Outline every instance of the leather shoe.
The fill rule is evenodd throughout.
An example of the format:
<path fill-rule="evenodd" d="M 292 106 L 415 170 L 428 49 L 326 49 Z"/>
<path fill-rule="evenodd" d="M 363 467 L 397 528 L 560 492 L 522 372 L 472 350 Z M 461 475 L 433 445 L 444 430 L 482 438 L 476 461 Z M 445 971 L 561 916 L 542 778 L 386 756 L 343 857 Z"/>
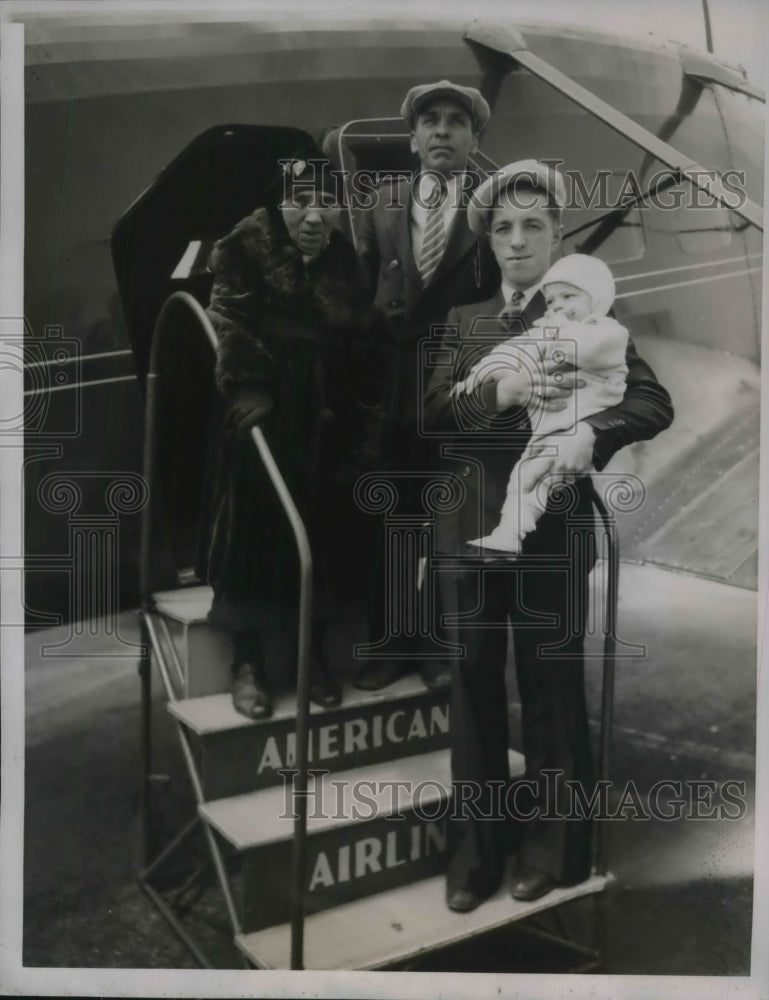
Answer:
<path fill-rule="evenodd" d="M 316 660 L 311 663 L 309 696 L 313 703 L 325 709 L 329 709 L 339 706 L 342 701 L 342 691 L 339 683 L 328 671 L 325 665 L 320 660 Z"/>
<path fill-rule="evenodd" d="M 252 720 L 266 719 L 272 715 L 273 707 L 272 698 L 264 683 L 261 663 L 249 660 L 233 663 L 231 667 L 232 677 L 232 696 L 233 706 L 238 713 Z"/>
<path fill-rule="evenodd" d="M 379 690 L 390 685 L 414 668 L 407 663 L 396 660 L 371 660 L 359 667 L 352 681 L 353 686 L 360 690 L 371 691 Z"/>
<path fill-rule="evenodd" d="M 483 897 L 477 895 L 470 890 L 453 887 L 447 884 L 446 887 L 446 904 L 449 909 L 455 912 L 463 913 L 472 911 L 480 905 L 483 901 Z"/>
<path fill-rule="evenodd" d="M 556 885 L 555 880 L 545 873 L 532 868 L 522 868 L 517 873 L 511 888 L 511 897 L 520 901 L 532 901 L 542 897 L 551 891 Z"/>
<path fill-rule="evenodd" d="M 449 688 L 451 683 L 451 669 L 450 664 L 445 661 L 433 660 L 427 660 L 422 662 L 419 668 L 419 672 L 423 682 L 428 689 L 433 690 L 439 690 Z"/>

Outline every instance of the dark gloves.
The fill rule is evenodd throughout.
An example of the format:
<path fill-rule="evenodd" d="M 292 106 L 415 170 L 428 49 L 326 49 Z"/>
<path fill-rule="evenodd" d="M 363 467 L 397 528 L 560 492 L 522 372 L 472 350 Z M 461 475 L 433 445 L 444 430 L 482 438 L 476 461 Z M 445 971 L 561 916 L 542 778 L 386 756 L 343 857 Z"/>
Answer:
<path fill-rule="evenodd" d="M 273 403 L 272 397 L 266 390 L 253 387 L 241 387 L 233 390 L 227 417 L 227 423 L 233 432 L 247 430 L 255 426 L 272 411 Z"/>

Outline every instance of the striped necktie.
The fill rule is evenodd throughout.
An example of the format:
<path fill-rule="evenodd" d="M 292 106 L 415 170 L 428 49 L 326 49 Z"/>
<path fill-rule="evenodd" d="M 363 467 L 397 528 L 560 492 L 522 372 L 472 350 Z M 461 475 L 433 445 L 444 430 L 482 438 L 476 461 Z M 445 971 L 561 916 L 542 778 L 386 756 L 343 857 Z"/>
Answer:
<path fill-rule="evenodd" d="M 428 285 L 432 279 L 443 255 L 446 245 L 446 237 L 443 208 L 446 195 L 446 184 L 438 181 L 434 187 L 427 205 L 428 209 L 425 224 L 419 264 L 419 270 L 424 287 Z"/>
<path fill-rule="evenodd" d="M 504 307 L 499 314 L 500 321 L 504 329 L 510 332 L 515 326 L 515 333 L 522 333 L 522 326 L 518 321 L 521 315 L 521 307 L 524 297 L 524 293 L 520 291 L 514 291 L 509 302 Z"/>

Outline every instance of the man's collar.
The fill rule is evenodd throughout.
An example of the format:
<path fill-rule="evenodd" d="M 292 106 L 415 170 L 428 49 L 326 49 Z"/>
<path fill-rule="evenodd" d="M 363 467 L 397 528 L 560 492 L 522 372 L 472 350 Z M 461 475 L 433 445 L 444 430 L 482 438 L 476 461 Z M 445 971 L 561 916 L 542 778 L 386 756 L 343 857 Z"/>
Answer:
<path fill-rule="evenodd" d="M 445 179 L 447 195 L 445 203 L 448 207 L 454 208 L 460 206 L 462 198 L 464 171 L 460 171 Z M 437 182 L 437 177 L 435 171 L 421 171 L 416 177 L 415 188 L 419 194 L 420 201 L 424 204 L 428 201 Z"/>

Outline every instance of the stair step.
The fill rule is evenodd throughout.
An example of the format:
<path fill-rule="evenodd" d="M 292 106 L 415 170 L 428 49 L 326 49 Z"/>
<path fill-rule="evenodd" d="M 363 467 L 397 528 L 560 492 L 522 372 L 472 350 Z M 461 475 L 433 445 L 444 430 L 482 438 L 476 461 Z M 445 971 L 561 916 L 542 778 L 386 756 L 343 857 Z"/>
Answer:
<path fill-rule="evenodd" d="M 211 628 L 208 624 L 207 617 L 213 595 L 211 588 L 206 586 L 198 586 L 158 592 L 152 594 L 154 605 L 154 617 L 165 621 L 182 669 L 181 695 L 186 698 L 198 697 L 228 691 L 230 686 L 230 665 L 232 658 L 232 640 L 227 632 Z"/>
<path fill-rule="evenodd" d="M 401 679 L 382 691 L 364 692 L 344 684 L 342 705 L 327 711 L 311 704 L 309 746 L 312 767 L 338 771 L 357 765 L 367 765 L 445 748 L 448 744 L 449 716 L 448 691 L 428 691 L 416 674 Z M 251 721 L 234 711 L 229 693 L 169 703 L 170 713 L 188 729 L 196 746 L 205 800 L 224 798 L 283 783 L 279 770 L 295 766 L 295 692 L 283 692 L 276 697 L 274 714 L 270 719 Z"/>
<path fill-rule="evenodd" d="M 413 804 L 411 790 L 420 787 L 418 805 L 426 806 L 440 800 L 440 788 L 450 791 L 450 764 L 448 751 L 442 750 L 323 776 L 318 782 L 311 783 L 308 805 L 307 832 L 311 835 L 365 819 L 370 820 L 411 809 Z M 281 785 L 225 799 L 202 803 L 198 808 L 201 816 L 238 850 L 245 850 L 293 837 L 291 788 Z M 392 782 L 408 782 L 408 788 L 402 787 L 394 791 Z M 355 797 L 355 788 L 361 796 L 365 792 L 365 804 Z"/>
<path fill-rule="evenodd" d="M 309 786 L 305 897 L 306 912 L 312 913 L 444 871 L 445 864 L 447 815 L 450 807 L 451 784 L 449 751 L 439 751 L 326 776 Z M 291 870 L 294 827 L 292 790 L 281 786 L 198 806 L 201 817 L 241 855 L 243 875 L 238 903 L 244 933 L 285 921 L 290 917 L 285 873 Z M 511 773 L 523 774 L 523 757 L 511 750 Z"/>
<path fill-rule="evenodd" d="M 206 623 L 213 596 L 213 589 L 208 586 L 193 586 L 167 591 L 155 592 L 152 596 L 155 610 L 161 614 L 184 625 Z"/>
<path fill-rule="evenodd" d="M 326 775 L 314 782 L 310 781 L 307 826 L 308 835 L 354 822 L 358 819 L 371 819 L 412 808 L 412 791 L 420 787 L 418 806 L 439 800 L 441 787 L 451 791 L 450 754 L 446 749 Z M 201 803 L 198 808 L 201 817 L 218 831 L 235 849 L 242 850 L 293 837 L 293 806 L 290 800 L 291 789 L 282 785 L 224 799 Z M 523 775 L 525 769 L 525 759 L 516 750 L 508 749 L 508 758 L 511 776 Z M 378 791 L 366 793 L 366 805 L 351 799 L 353 787 L 360 787 L 366 782 Z M 408 782 L 408 787 L 393 788 L 393 782 Z"/>
<path fill-rule="evenodd" d="M 305 921 L 304 968 L 314 970 L 328 969 L 361 970 L 381 968 L 492 930 L 579 897 L 603 891 L 611 877 L 595 875 L 578 885 L 560 888 L 533 902 L 525 903 L 511 899 L 506 884 L 474 911 L 466 914 L 453 913 L 445 905 L 445 879 L 438 875 L 345 904 L 307 917 Z M 291 924 L 285 923 L 261 930 L 237 935 L 236 944 L 251 962 L 259 968 L 288 969 L 290 964 Z"/>
<path fill-rule="evenodd" d="M 213 627 L 207 622 L 213 595 L 211 587 L 196 586 L 153 593 L 154 617 L 164 622 L 172 638 L 185 677 L 178 696 L 187 699 L 228 693 L 231 685 L 230 667 L 233 656 L 232 638 L 229 630 Z M 350 678 L 365 662 L 355 657 L 354 648 L 368 641 L 365 610 L 362 603 L 352 602 L 339 608 L 339 613 L 326 629 L 323 641 L 325 657 L 335 675 L 341 679 Z M 261 638 L 266 679 L 274 690 L 295 687 L 297 652 L 297 622 L 289 615 L 274 622 Z"/>
<path fill-rule="evenodd" d="M 282 720 L 296 717 L 296 694 L 291 691 L 285 691 L 276 695 L 273 714 L 270 719 L 253 721 L 246 718 L 234 710 L 229 692 L 169 703 L 169 711 L 197 735 L 206 735 L 226 730 L 241 728 L 269 728 Z M 329 716 L 341 710 L 364 708 L 380 709 L 384 705 L 406 698 L 446 701 L 448 697 L 448 690 L 441 692 L 428 692 L 418 675 L 414 674 L 399 679 L 384 689 L 377 691 L 362 691 L 350 685 L 344 685 L 342 706 L 332 712 L 311 704 L 310 709 L 311 716 Z"/>

